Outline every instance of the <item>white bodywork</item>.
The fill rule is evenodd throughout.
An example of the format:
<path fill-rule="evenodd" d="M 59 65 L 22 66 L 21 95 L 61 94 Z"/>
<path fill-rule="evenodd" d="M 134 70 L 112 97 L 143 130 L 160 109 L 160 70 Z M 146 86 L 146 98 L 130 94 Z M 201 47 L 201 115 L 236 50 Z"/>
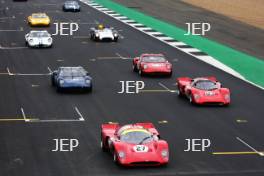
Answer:
<path fill-rule="evenodd" d="M 105 28 L 101 30 L 99 29 L 92 28 L 91 30 L 94 31 L 94 34 L 96 38 L 100 40 L 108 39 L 115 40 L 113 39 L 118 38 L 118 33 L 112 29 L 110 28 Z"/>
<path fill-rule="evenodd" d="M 31 31 L 27 34 L 25 36 L 26 44 L 30 47 L 51 47 L 53 42 L 53 41 L 50 34 L 45 30 L 41 31 Z"/>

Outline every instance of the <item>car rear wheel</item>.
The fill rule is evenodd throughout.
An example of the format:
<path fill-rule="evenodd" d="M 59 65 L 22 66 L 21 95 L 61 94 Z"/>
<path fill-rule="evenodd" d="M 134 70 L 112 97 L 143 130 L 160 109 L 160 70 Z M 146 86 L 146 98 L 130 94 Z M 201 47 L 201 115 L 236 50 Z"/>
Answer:
<path fill-rule="evenodd" d="M 134 72 L 137 72 L 138 70 L 136 65 L 134 63 L 132 67 L 132 68 Z"/>
<path fill-rule="evenodd" d="M 107 151 L 107 149 L 103 141 L 103 138 L 101 136 L 100 146 L 103 152 L 104 150 L 104 152 Z"/>
<path fill-rule="evenodd" d="M 55 86 L 55 81 L 53 76 L 52 75 L 51 82 L 52 86 Z"/>
<path fill-rule="evenodd" d="M 168 75 L 169 78 L 172 77 L 172 73 L 171 71 Z"/>
<path fill-rule="evenodd" d="M 144 75 L 141 69 L 139 69 L 139 74 L 140 76 L 144 76 Z"/>
<path fill-rule="evenodd" d="M 62 92 L 62 87 L 61 89 L 58 85 L 57 87 L 56 90 L 59 94 L 60 93 Z"/>
<path fill-rule="evenodd" d="M 193 98 L 191 94 L 189 96 L 189 102 L 192 104 L 194 104 Z"/>
<path fill-rule="evenodd" d="M 92 92 L 93 88 L 92 86 L 87 90 L 90 92 Z"/>
<path fill-rule="evenodd" d="M 118 158 L 116 152 L 113 152 L 113 159 L 114 163 L 118 164 Z"/>
<path fill-rule="evenodd" d="M 182 94 L 179 84 L 177 87 L 177 94 L 180 98 L 181 97 L 183 96 L 183 92 Z"/>

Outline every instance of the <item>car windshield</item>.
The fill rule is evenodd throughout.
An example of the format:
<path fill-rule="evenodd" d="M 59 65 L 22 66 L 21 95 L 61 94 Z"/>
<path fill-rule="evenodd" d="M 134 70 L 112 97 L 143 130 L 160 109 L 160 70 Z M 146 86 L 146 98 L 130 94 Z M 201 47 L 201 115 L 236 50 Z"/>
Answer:
<path fill-rule="evenodd" d="M 140 144 L 147 143 L 153 140 L 153 138 L 151 134 L 152 133 L 150 133 L 144 129 L 141 129 L 137 130 L 127 130 L 123 132 L 122 133 L 120 136 L 120 140 L 127 143 L 136 144 Z"/>
<path fill-rule="evenodd" d="M 60 74 L 61 76 L 66 77 L 84 77 L 86 73 L 85 72 L 82 68 L 63 68 Z"/>
<path fill-rule="evenodd" d="M 32 37 L 49 37 L 50 35 L 46 32 L 31 32 L 30 35 Z"/>
<path fill-rule="evenodd" d="M 45 18 L 48 17 L 44 14 L 33 14 L 32 17 L 35 18 Z"/>
<path fill-rule="evenodd" d="M 203 90 L 210 90 L 217 89 L 218 87 L 216 83 L 212 81 L 208 80 L 199 80 L 201 81 L 197 81 L 194 85 L 195 88 Z"/>
<path fill-rule="evenodd" d="M 162 56 L 143 56 L 142 59 L 143 62 L 164 62 L 167 60 Z"/>

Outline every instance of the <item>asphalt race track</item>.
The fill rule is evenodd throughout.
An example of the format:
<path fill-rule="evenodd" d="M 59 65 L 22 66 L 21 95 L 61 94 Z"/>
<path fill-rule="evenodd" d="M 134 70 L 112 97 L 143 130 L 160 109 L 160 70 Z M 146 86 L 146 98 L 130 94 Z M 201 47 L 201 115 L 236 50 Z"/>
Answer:
<path fill-rule="evenodd" d="M 154 175 L 231 176 L 264 176 L 264 157 L 260 155 L 264 148 L 263 91 L 198 60 L 120 22 L 84 4 L 80 13 L 65 13 L 61 11 L 63 0 L 30 0 L 26 2 L 15 2 L 6 0 L 1 3 L 0 22 L 0 80 L 1 85 L 0 114 L 0 176 L 45 176 L 132 175 Z M 170 162 L 166 167 L 154 168 L 124 168 L 114 164 L 110 155 L 101 151 L 100 146 L 100 124 L 109 122 L 118 122 L 122 124 L 138 122 L 153 122 L 164 139 L 168 141 L 170 148 Z M 182 76 L 196 77 L 215 75 L 225 86 L 230 88 L 232 93 L 231 97 L 232 101 L 230 107 L 203 107 L 190 105 L 187 99 L 179 98 L 175 92 L 175 78 Z M 50 49 L 29 49 L 25 47 L 24 35 L 31 29 L 26 23 L 26 19 L 32 12 L 45 12 L 51 17 L 53 22 L 79 22 L 80 29 L 71 36 L 53 36 L 54 46 Z M 77 93 L 58 93 L 51 85 L 49 73 L 59 66 L 78 66 L 82 66 L 90 72 L 93 78 L 94 86 L 93 92 L 89 94 Z M 132 71 L 132 57 L 145 53 L 164 53 L 173 64 L 173 78 L 159 77 L 141 77 Z M 111 42 L 94 42 L 89 39 L 89 28 L 95 26 L 98 22 L 115 27 L 123 37 L 117 43 Z M 138 94 L 117 94 L 121 89 L 120 81 L 135 81 L 138 80 L 145 81 L 146 88 Z M 71 152 L 52 152 L 55 146 L 54 138 L 78 139 L 80 146 Z M 186 139 L 210 139 L 213 145 L 204 152 L 185 152 L 187 145 Z M 55 33 L 55 25 L 51 25 L 47 30 L 51 33 Z M 235 152 L 235 154 L 219 153 L 214 152 Z M 3 12 L 4 7 L 10 8 Z"/>

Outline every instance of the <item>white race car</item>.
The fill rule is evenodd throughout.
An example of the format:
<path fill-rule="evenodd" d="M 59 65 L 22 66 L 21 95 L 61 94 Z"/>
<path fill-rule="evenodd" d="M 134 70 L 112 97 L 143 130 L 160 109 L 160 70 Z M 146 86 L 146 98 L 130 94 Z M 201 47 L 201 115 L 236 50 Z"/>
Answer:
<path fill-rule="evenodd" d="M 118 32 L 111 27 L 105 27 L 102 25 L 98 25 L 97 27 L 93 28 L 91 28 L 90 34 L 90 38 L 93 40 L 98 41 L 107 40 L 111 40 L 117 42 L 118 40 L 118 36 L 119 38 Z"/>
<path fill-rule="evenodd" d="M 31 31 L 27 34 L 25 35 L 26 45 L 30 47 L 52 47 L 53 41 L 52 37 L 50 36 L 52 35 L 47 32 L 49 31 L 43 30 L 41 31 Z"/>

